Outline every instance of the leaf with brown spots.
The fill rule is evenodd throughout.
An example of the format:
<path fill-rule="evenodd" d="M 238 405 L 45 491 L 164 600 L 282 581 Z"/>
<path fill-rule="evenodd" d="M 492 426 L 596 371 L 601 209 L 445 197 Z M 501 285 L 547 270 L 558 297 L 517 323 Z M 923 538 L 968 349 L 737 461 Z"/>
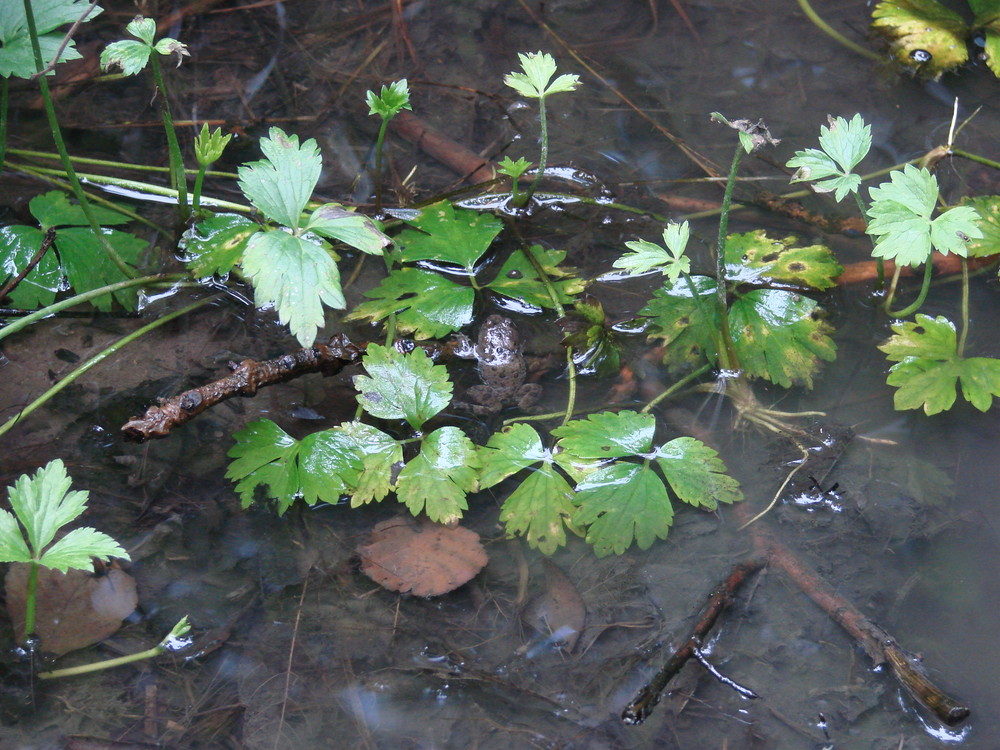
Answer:
<path fill-rule="evenodd" d="M 830 249 L 823 245 L 795 246 L 796 238 L 788 237 L 778 240 L 768 237 L 762 229 L 746 233 L 729 235 L 726 242 L 725 252 L 727 280 L 734 283 L 765 285 L 805 287 L 823 291 L 836 285 L 835 279 L 843 270 Z"/>
<path fill-rule="evenodd" d="M 426 519 L 420 521 L 407 517 L 397 517 L 378 523 L 374 528 L 367 543 L 357 548 L 365 575 L 389 590 L 421 596 L 437 596 L 452 591 L 475 577 L 488 562 L 488 557 L 475 532 L 459 526 L 450 527 L 434 523 Z"/>

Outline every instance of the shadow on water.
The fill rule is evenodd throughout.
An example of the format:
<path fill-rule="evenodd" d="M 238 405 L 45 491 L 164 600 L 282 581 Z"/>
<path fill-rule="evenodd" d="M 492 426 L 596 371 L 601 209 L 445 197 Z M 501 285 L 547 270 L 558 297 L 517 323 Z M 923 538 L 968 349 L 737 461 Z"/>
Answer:
<path fill-rule="evenodd" d="M 774 570 L 747 586 L 705 651 L 722 673 L 762 696 L 752 701 L 690 664 L 646 723 L 626 727 L 619 714 L 685 631 L 708 593 L 753 546 L 730 507 L 713 514 L 679 509 L 668 541 L 600 560 L 578 539 L 552 557 L 573 592 L 559 591 L 539 554 L 501 536 L 495 512 L 509 484 L 476 496 L 465 522 L 487 539 L 490 564 L 474 582 L 445 597 L 424 600 L 384 592 L 356 571 L 353 550 L 391 507 L 293 509 L 282 519 L 265 510 L 244 511 L 224 475 L 233 430 L 266 415 L 297 436 L 349 419 L 355 406 L 349 378 L 305 378 L 217 408 L 166 440 L 135 447 L 118 439 L 118 427 L 152 400 L 216 377 L 229 360 L 272 357 L 295 346 L 275 322 L 230 297 L 143 341 L 112 365 L 98 369 L 8 436 L 7 480 L 58 455 L 92 496 L 89 522 L 113 534 L 130 548 L 143 616 L 102 647 L 118 653 L 143 649 L 189 612 L 200 636 L 195 655 L 44 687 L 37 713 L 0 730 L 0 747 L 65 748 L 67 734 L 154 741 L 171 748 L 872 748 L 994 748 L 1000 741 L 996 638 L 1000 547 L 991 507 L 999 480 L 997 418 L 962 407 L 934 418 L 894 411 L 878 344 L 891 333 L 860 285 L 836 290 L 825 300 L 839 352 L 809 393 L 758 386 L 758 398 L 783 410 L 822 410 L 829 425 L 850 425 L 856 436 L 823 475 L 790 490 L 765 520 L 843 595 L 923 658 L 934 679 L 974 709 L 971 723 L 947 732 L 930 719 L 825 615 Z M 296 3 L 278 23 L 272 6 L 185 19 L 177 34 L 191 45 L 193 59 L 177 72 L 176 116 L 222 120 L 253 135 L 272 121 L 319 142 L 327 159 L 319 190 L 333 200 L 354 193 L 358 169 L 370 160 L 374 129 L 362 93 L 387 80 L 409 77 L 418 114 L 456 140 L 490 155 L 533 151 L 534 110 L 516 106 L 500 83 L 520 51 L 549 50 L 586 85 L 551 106 L 552 160 L 594 174 L 618 200 L 672 215 L 688 200 L 716 204 L 721 191 L 680 150 L 569 57 L 521 3 Z M 875 126 L 874 170 L 923 153 L 943 140 L 954 94 L 966 112 L 984 108 L 962 133 L 966 151 L 995 154 L 997 83 L 981 66 L 944 79 L 947 92 L 880 70 L 825 37 L 786 3 L 682 2 L 696 36 L 669 3 L 580 1 L 545 3 L 546 23 L 653 119 L 714 163 L 729 163 L 733 141 L 707 114 L 763 118 L 784 142 L 773 158 L 782 164 L 796 148 L 811 146 L 827 114 L 863 113 Z M 776 435 L 731 430 L 733 413 L 722 395 L 697 394 L 660 413 L 672 438 L 682 420 L 722 453 L 756 513 L 767 505 L 800 454 Z M 88 356 L 130 329 L 119 319 L 59 320 L 5 341 L 4 418 L 73 366 L 52 352 Z M 59 106 L 82 151 L 143 162 L 160 147 L 157 132 L 122 121 L 156 121 L 144 89 L 132 83 L 64 98 Z M 572 206 L 531 220 L 528 228 L 563 249 L 588 279 L 606 271 L 626 240 L 660 236 L 655 222 Z M 456 176 L 397 139 L 391 146 L 397 185 L 414 165 L 402 202 L 456 185 Z M 571 594 L 583 600 L 587 620 L 571 654 L 557 648 L 528 613 Z M 652 289 L 649 278 L 592 285 L 613 318 L 633 316 Z M 938 171 L 949 202 L 991 178 L 958 163 Z M 780 232 L 819 233 L 766 213 L 738 213 L 729 231 L 765 227 Z M 828 20 L 860 37 L 868 24 L 864 6 L 832 10 Z M 824 236 L 844 263 L 867 258 L 866 240 Z M 750 162 L 745 172 L 777 192 L 787 183 L 771 166 Z M 974 319 L 993 320 L 997 291 L 990 285 L 973 300 Z M 379 278 L 370 263 L 347 292 L 349 307 Z M 711 218 L 694 224 L 703 266 L 716 228 Z M 958 288 L 941 287 L 929 315 L 956 309 Z M 608 383 L 583 385 L 587 409 L 603 407 Z M 3 192 L 11 214 L 25 201 L 6 191 L 39 189 L 19 182 Z M 976 352 L 997 346 L 983 327 L 968 344 Z M 565 383 L 546 382 L 551 408 L 560 409 Z M 23 95 L 11 129 L 35 117 Z M 116 29 L 131 12 L 113 13 Z"/>

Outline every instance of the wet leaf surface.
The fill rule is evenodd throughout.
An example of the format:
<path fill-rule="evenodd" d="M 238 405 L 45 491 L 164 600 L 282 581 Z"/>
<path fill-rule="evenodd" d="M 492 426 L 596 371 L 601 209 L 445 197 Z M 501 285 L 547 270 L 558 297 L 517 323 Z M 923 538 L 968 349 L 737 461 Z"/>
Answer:
<path fill-rule="evenodd" d="M 418 596 L 438 596 L 452 591 L 475 577 L 488 562 L 488 557 L 479 540 L 479 534 L 459 526 L 448 527 L 425 520 L 421 521 L 405 518 L 395 518 L 381 522 L 375 526 L 367 543 L 357 548 L 364 573 L 385 588 Z"/>
<path fill-rule="evenodd" d="M 923 76 L 937 79 L 944 72 L 960 65 L 967 59 L 966 41 L 967 27 L 962 17 L 935 0 L 894 0 L 879 3 L 873 11 L 872 29 L 889 40 L 891 57 L 899 65 Z"/>

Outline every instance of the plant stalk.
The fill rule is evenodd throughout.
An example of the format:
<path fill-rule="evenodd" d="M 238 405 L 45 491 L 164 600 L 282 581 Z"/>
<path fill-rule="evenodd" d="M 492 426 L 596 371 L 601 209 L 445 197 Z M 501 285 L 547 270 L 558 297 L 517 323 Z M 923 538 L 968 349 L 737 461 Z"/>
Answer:
<path fill-rule="evenodd" d="M 159 92 L 161 117 L 167 140 L 171 179 L 171 185 L 178 193 L 178 213 L 181 223 L 186 222 L 190 215 L 187 197 L 187 187 L 183 157 L 177 137 L 169 104 L 168 93 L 155 49 L 150 56 L 151 68 L 153 73 L 155 84 Z"/>
<path fill-rule="evenodd" d="M 876 292 L 881 293 L 884 289 L 885 280 L 884 265 L 884 258 L 876 258 L 876 268 L 877 272 L 876 287 Z M 861 217 L 865 222 L 867 227 L 868 218 L 866 209 L 859 193 L 852 191 Z"/>
<path fill-rule="evenodd" d="M 968 263 L 966 258 L 962 258 L 961 264 L 962 268 L 961 320 L 961 330 L 957 347 L 957 357 L 963 357 L 967 338 L 969 317 L 969 280 Z"/>
<path fill-rule="evenodd" d="M 906 318 L 919 310 L 926 298 L 928 293 L 933 272 L 933 265 L 929 256 L 925 263 L 925 268 L 923 280 L 919 294 L 917 298 L 913 303 L 901 310 L 895 312 L 890 310 L 891 303 L 893 298 L 892 293 L 896 287 L 894 282 L 884 305 L 884 311 L 889 317 L 896 318 Z M 897 264 L 897 275 L 900 269 Z M 895 283 L 896 277 L 893 278 Z"/>
<path fill-rule="evenodd" d="M 798 4 L 809 20 L 822 31 L 839 43 L 849 49 L 862 56 L 875 61 L 881 61 L 881 57 L 873 51 L 863 47 L 848 39 L 827 24 L 816 12 L 811 6 L 807 0 L 798 0 Z"/>
<path fill-rule="evenodd" d="M 382 212 L 383 190 L 383 173 L 382 175 L 384 142 L 390 117 L 383 117 L 378 134 L 376 143 L 375 164 L 375 214 L 380 217 Z"/>
<path fill-rule="evenodd" d="M 548 146 L 547 119 L 545 99 L 543 95 L 539 100 L 540 138 L 540 158 L 535 176 L 528 189 L 520 197 L 520 203 L 515 203 L 515 207 L 522 207 L 528 203 L 535 193 L 544 175 L 548 157 Z"/>
<path fill-rule="evenodd" d="M 26 589 L 24 635 L 26 639 L 30 636 L 34 634 L 36 621 L 36 609 L 37 587 L 39 565 L 37 561 L 31 560 L 29 563 L 29 571 Z M 39 554 L 39 552 L 33 550 L 34 554 Z"/>
<path fill-rule="evenodd" d="M 716 247 L 717 303 L 720 321 L 720 329 L 723 345 L 718 352 L 721 368 L 733 372 L 739 371 L 739 364 L 732 342 L 728 319 L 728 291 L 726 283 L 725 248 L 728 226 L 728 221 L 736 177 L 744 152 L 743 146 L 740 142 L 736 148 L 727 180 L 720 212 L 718 235 Z"/>
<path fill-rule="evenodd" d="M 111 244 L 98 223 L 91 206 L 73 167 L 63 138 L 47 81 L 45 76 L 39 76 L 38 82 L 49 126 L 67 178 L 70 184 L 90 227 L 110 260 L 126 277 L 133 278 L 137 276 L 137 272 L 126 263 Z M 23 0 L 26 21 L 37 71 L 45 67 L 41 54 L 31 0 Z"/>
<path fill-rule="evenodd" d="M 22 419 L 50 400 L 62 390 L 95 366 L 128 344 L 160 326 L 172 320 L 195 310 L 218 299 L 222 295 L 212 295 L 168 314 L 150 323 L 123 337 L 86 361 L 58 382 L 0 426 L 0 436 L 5 434 Z"/>

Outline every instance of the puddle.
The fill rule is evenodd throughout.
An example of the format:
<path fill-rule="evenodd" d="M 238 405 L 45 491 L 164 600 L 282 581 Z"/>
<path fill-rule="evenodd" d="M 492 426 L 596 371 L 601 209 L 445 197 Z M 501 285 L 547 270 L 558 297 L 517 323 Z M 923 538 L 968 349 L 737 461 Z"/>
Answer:
<path fill-rule="evenodd" d="M 809 392 L 757 386 L 758 398 L 785 411 L 823 410 L 829 425 L 847 425 L 856 433 L 845 451 L 779 503 L 766 521 L 843 595 L 922 659 L 932 678 L 974 710 L 965 728 L 945 731 L 916 711 L 913 701 L 777 570 L 749 582 L 704 651 L 722 674 L 762 697 L 751 701 L 691 663 L 645 724 L 627 727 L 619 714 L 684 635 L 708 594 L 753 548 L 732 507 L 713 514 L 679 508 L 668 540 L 599 560 L 575 537 L 548 562 L 521 542 L 502 540 L 496 513 L 510 482 L 476 496 L 464 523 L 484 537 L 491 563 L 471 584 L 440 598 L 422 599 L 385 592 L 359 573 L 353 552 L 372 525 L 393 515 L 392 506 L 294 508 L 281 518 L 259 508 L 245 512 L 225 475 L 232 432 L 255 418 L 271 417 L 297 438 L 351 417 L 356 404 L 348 376 L 308 377 L 215 408 L 162 442 L 123 444 L 117 429 L 147 404 L 224 374 L 227 362 L 273 357 L 297 346 L 272 319 L 229 296 L 139 341 L 5 435 L 5 482 L 59 455 L 91 500 L 87 519 L 131 550 L 143 618 L 98 647 L 62 660 L 80 662 L 150 647 L 186 612 L 196 624 L 197 658 L 175 658 L 43 686 L 37 712 L 0 729 L 2 747 L 63 748 L 68 735 L 156 742 L 171 748 L 303 748 L 328 746 L 370 748 L 878 748 L 995 748 L 1000 740 L 996 630 L 998 535 L 993 519 L 999 435 L 995 415 L 962 407 L 932 418 L 894 411 L 878 344 L 891 333 L 861 284 L 833 291 L 825 301 L 839 351 Z M 375 125 L 361 104 L 364 89 L 405 74 L 409 79 L 417 114 L 470 149 L 516 157 L 534 151 L 534 109 L 514 105 L 500 82 L 519 52 L 544 48 L 586 83 L 579 91 L 550 102 L 551 161 L 572 177 L 594 175 L 598 203 L 614 199 L 671 215 L 681 199 L 718 203 L 719 185 L 685 181 L 705 176 L 662 130 L 714 164 L 728 164 L 733 138 L 708 113 L 765 119 L 782 143 L 776 161 L 812 144 L 827 115 L 862 113 L 874 126 L 873 170 L 924 152 L 944 139 L 954 94 L 966 113 L 984 107 L 961 134 L 965 151 L 995 154 L 996 82 L 980 67 L 932 86 L 877 70 L 823 35 L 784 3 L 683 2 L 697 39 L 670 4 L 546 2 L 546 21 L 656 125 L 571 60 L 518 2 L 402 3 L 405 36 L 386 5 L 361 15 L 354 5 L 301 3 L 287 9 L 288 34 L 267 6 L 186 20 L 180 32 L 194 57 L 176 72 L 175 117 L 216 118 L 255 137 L 270 122 L 318 141 L 327 160 L 318 192 L 333 201 L 355 193 L 358 166 L 370 162 Z M 4 420 L 74 366 L 67 355 L 87 357 L 132 328 L 130 320 L 52 320 L 6 340 L 0 412 Z M 144 160 L 161 148 L 146 90 L 138 82 L 95 86 L 59 102 L 81 153 Z M 756 512 L 765 507 L 800 454 L 786 443 L 751 430 L 734 432 L 730 408 L 715 396 L 695 395 L 663 421 L 689 420 L 722 454 Z M 607 271 L 626 240 L 658 238 L 662 226 L 644 217 L 562 200 L 525 224 L 591 278 Z M 457 175 L 392 135 L 389 150 L 403 205 L 460 184 Z M 660 278 L 597 281 L 589 289 L 615 321 L 634 316 Z M 937 173 L 948 200 L 997 177 L 965 165 Z M 729 223 L 732 232 L 765 227 L 781 236 L 803 228 L 764 212 L 738 212 Z M 866 7 L 830 9 L 827 20 L 864 43 Z M 819 234 L 845 263 L 869 257 L 865 239 Z M 381 264 L 368 262 L 346 293 L 349 308 L 380 278 Z M 694 220 L 694 263 L 704 265 L 716 224 Z M 750 161 L 745 173 L 776 192 L 788 184 L 771 167 Z M 608 398 L 609 382 L 584 381 L 579 402 L 595 409 Z M 996 306 L 995 287 L 973 294 L 974 318 L 988 322 Z M 930 315 L 956 309 L 958 286 L 936 289 Z M 986 326 L 974 331 L 968 348 L 988 356 L 998 353 Z M 533 339 L 558 340 L 549 319 L 524 317 Z M 544 408 L 564 404 L 566 381 L 548 377 Z M 23 221 L 23 200 L 3 192 L 8 219 Z M 546 596 L 574 603 L 549 623 Z M 475 382 L 472 367 L 456 370 L 460 389 Z M 36 115 L 15 112 L 12 133 Z M 644 376 L 654 396 L 663 371 Z M 238 92 L 252 80 L 254 97 L 241 103 Z M 581 625 L 572 589 L 587 613 Z"/>

